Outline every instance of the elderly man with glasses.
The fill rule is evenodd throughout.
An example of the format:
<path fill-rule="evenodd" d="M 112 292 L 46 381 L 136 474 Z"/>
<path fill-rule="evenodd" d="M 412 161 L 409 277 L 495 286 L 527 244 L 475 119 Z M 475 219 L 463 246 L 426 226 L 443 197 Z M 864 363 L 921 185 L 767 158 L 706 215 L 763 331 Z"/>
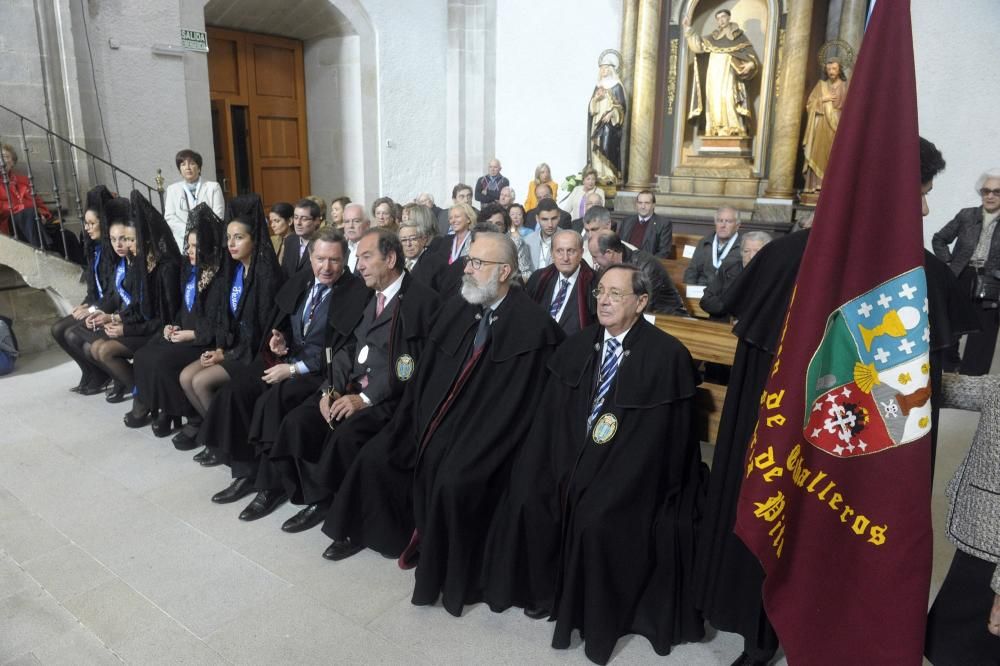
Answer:
<path fill-rule="evenodd" d="M 586 656 L 597 664 L 607 663 L 619 638 L 632 632 L 645 634 L 658 654 L 666 654 L 674 643 L 701 639 L 704 629 L 686 581 L 693 567 L 694 522 L 700 487 L 707 472 L 701 462 L 697 432 L 693 420 L 697 379 L 691 357 L 680 342 L 643 320 L 653 288 L 646 274 L 634 265 L 616 263 L 605 266 L 595 290 L 598 322 L 569 337 L 549 360 L 544 403 L 539 406 L 532 429 L 512 469 L 510 486 L 487 537 L 484 600 L 496 611 L 519 605 L 529 617 L 555 620 L 552 647 L 567 648 L 574 628 L 584 637 Z"/>

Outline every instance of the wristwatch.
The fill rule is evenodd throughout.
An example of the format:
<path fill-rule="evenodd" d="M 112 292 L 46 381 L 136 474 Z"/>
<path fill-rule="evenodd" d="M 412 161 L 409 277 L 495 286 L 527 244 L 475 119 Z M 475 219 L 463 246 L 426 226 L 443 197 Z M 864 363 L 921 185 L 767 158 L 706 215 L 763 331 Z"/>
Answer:
<path fill-rule="evenodd" d="M 295 364 L 293 363 L 288 364 L 288 365 L 290 376 L 294 378 L 295 377 L 297 376 L 297 369 Z"/>

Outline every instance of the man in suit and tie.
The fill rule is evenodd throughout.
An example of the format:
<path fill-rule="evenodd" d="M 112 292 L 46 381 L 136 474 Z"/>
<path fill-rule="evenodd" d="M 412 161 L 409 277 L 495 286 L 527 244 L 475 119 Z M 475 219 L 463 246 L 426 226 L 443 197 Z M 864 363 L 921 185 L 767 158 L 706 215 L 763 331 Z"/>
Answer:
<path fill-rule="evenodd" d="M 595 312 L 592 294 L 594 271 L 582 261 L 583 241 L 579 233 L 571 230 L 558 230 L 552 239 L 553 265 L 533 273 L 526 286 L 527 293 L 549 313 L 568 336 L 577 332 L 594 322 Z"/>
<path fill-rule="evenodd" d="M 295 233 L 287 238 L 282 263 L 282 269 L 287 280 L 309 264 L 309 243 L 315 236 L 322 222 L 322 212 L 319 205 L 311 199 L 303 199 L 295 204 L 293 215 L 293 225 Z"/>
<path fill-rule="evenodd" d="M 209 450 L 230 467 L 234 482 L 211 499 L 218 504 L 234 502 L 253 492 L 260 459 L 260 445 L 271 441 L 285 413 L 315 393 L 321 384 L 325 365 L 324 348 L 338 350 L 352 341 L 369 294 L 364 282 L 345 269 L 347 244 L 341 233 L 326 229 L 314 240 L 310 260 L 311 271 L 300 271 L 281 288 L 275 298 L 277 309 L 270 336 L 249 366 L 223 388 L 214 399 L 202 427 L 212 434 L 213 445 Z M 273 494 L 250 506 L 239 516 L 244 520 L 254 520 L 272 511 L 283 499 Z"/>
<path fill-rule="evenodd" d="M 641 250 L 660 258 L 669 258 L 672 248 L 672 223 L 667 219 L 655 214 L 655 196 L 650 190 L 643 190 L 637 197 L 636 203 L 637 215 L 631 216 L 624 220 L 619 231 L 620 238 Z"/>
<path fill-rule="evenodd" d="M 341 480 L 360 450 L 389 420 L 397 409 L 405 387 L 414 374 L 439 301 L 435 292 L 409 275 L 403 267 L 405 253 L 396 235 L 383 227 L 369 230 L 361 239 L 358 248 L 358 273 L 372 291 L 360 323 L 354 331 L 356 341 L 344 347 L 333 357 L 322 389 L 290 412 L 283 421 L 273 445 L 262 459 L 255 486 L 262 494 L 278 493 L 305 507 L 281 526 L 284 531 L 294 533 L 309 529 L 323 520 Z"/>

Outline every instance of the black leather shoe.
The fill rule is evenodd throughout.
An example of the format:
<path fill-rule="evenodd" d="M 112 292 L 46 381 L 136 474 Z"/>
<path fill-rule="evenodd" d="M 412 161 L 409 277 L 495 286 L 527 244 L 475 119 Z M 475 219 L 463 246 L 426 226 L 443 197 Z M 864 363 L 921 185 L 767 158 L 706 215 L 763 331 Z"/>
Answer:
<path fill-rule="evenodd" d="M 174 430 L 180 427 L 180 417 L 173 417 L 161 412 L 152 422 L 151 430 L 156 437 L 161 438 L 169 436 Z"/>
<path fill-rule="evenodd" d="M 522 613 L 527 617 L 534 620 L 545 619 L 550 616 L 550 612 L 548 609 L 541 607 L 525 607 Z"/>
<path fill-rule="evenodd" d="M 121 385 L 116 384 L 112 390 L 106 395 L 106 401 L 113 404 L 120 403 L 132 397 L 130 389 Z"/>
<path fill-rule="evenodd" d="M 193 437 L 187 434 L 182 430 L 182 431 L 176 434 L 172 439 L 172 443 L 177 450 L 184 451 L 193 450 L 199 446 Z"/>
<path fill-rule="evenodd" d="M 105 384 L 87 384 L 89 385 L 82 386 L 79 391 L 80 395 L 89 396 L 96 395 L 105 392 Z"/>
<path fill-rule="evenodd" d="M 236 479 L 225 489 L 212 496 L 211 500 L 216 503 L 225 504 L 235 502 L 254 492 L 253 485 L 253 480 L 247 477 L 242 477 Z"/>
<path fill-rule="evenodd" d="M 289 499 L 284 490 L 269 489 L 259 491 L 256 496 L 251 502 L 239 515 L 239 519 L 245 521 L 253 521 L 264 517 L 270 514 L 279 506 Z"/>
<path fill-rule="evenodd" d="M 198 463 L 204 467 L 212 467 L 220 465 L 223 463 L 222 459 L 218 457 L 214 450 L 207 447 L 206 455 Z"/>
<path fill-rule="evenodd" d="M 335 561 L 346 559 L 358 553 L 363 550 L 363 546 L 354 544 L 347 540 L 342 541 L 335 541 L 323 552 L 322 557 L 328 560 Z"/>
<path fill-rule="evenodd" d="M 151 420 L 151 417 L 148 411 L 144 415 L 137 416 L 131 412 L 126 413 L 123 420 L 126 427 L 131 428 L 140 428 L 149 424 Z"/>
<path fill-rule="evenodd" d="M 193 456 L 192 460 L 199 463 L 204 460 L 209 456 L 210 452 L 209 447 L 201 448 L 203 449 Z"/>
<path fill-rule="evenodd" d="M 766 660 L 758 660 L 751 657 L 747 653 L 743 652 L 730 666 L 766 666 L 769 662 Z"/>
<path fill-rule="evenodd" d="M 316 504 L 308 505 L 283 523 L 281 527 L 282 531 L 289 533 L 296 533 L 308 530 L 322 522 L 329 507 L 328 503 Z"/>

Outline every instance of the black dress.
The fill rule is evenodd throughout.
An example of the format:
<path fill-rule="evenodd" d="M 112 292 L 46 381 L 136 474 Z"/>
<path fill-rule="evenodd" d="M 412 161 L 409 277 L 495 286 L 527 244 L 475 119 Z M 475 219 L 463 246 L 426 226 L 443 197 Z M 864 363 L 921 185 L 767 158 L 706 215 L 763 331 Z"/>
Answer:
<path fill-rule="evenodd" d="M 193 268 L 188 263 L 182 272 L 181 288 L 181 307 L 168 322 L 195 333 L 195 339 L 189 342 L 173 343 L 155 334 L 147 344 L 137 351 L 134 358 L 135 381 L 138 394 L 146 406 L 155 411 L 159 411 L 172 416 L 194 416 L 198 413 L 189 403 L 179 383 L 179 376 L 184 367 L 198 359 L 203 352 L 211 349 L 215 334 L 215 311 L 224 305 L 223 282 L 217 273 L 202 290 L 196 294 L 192 309 L 188 310 L 184 302 L 183 293 Z"/>

